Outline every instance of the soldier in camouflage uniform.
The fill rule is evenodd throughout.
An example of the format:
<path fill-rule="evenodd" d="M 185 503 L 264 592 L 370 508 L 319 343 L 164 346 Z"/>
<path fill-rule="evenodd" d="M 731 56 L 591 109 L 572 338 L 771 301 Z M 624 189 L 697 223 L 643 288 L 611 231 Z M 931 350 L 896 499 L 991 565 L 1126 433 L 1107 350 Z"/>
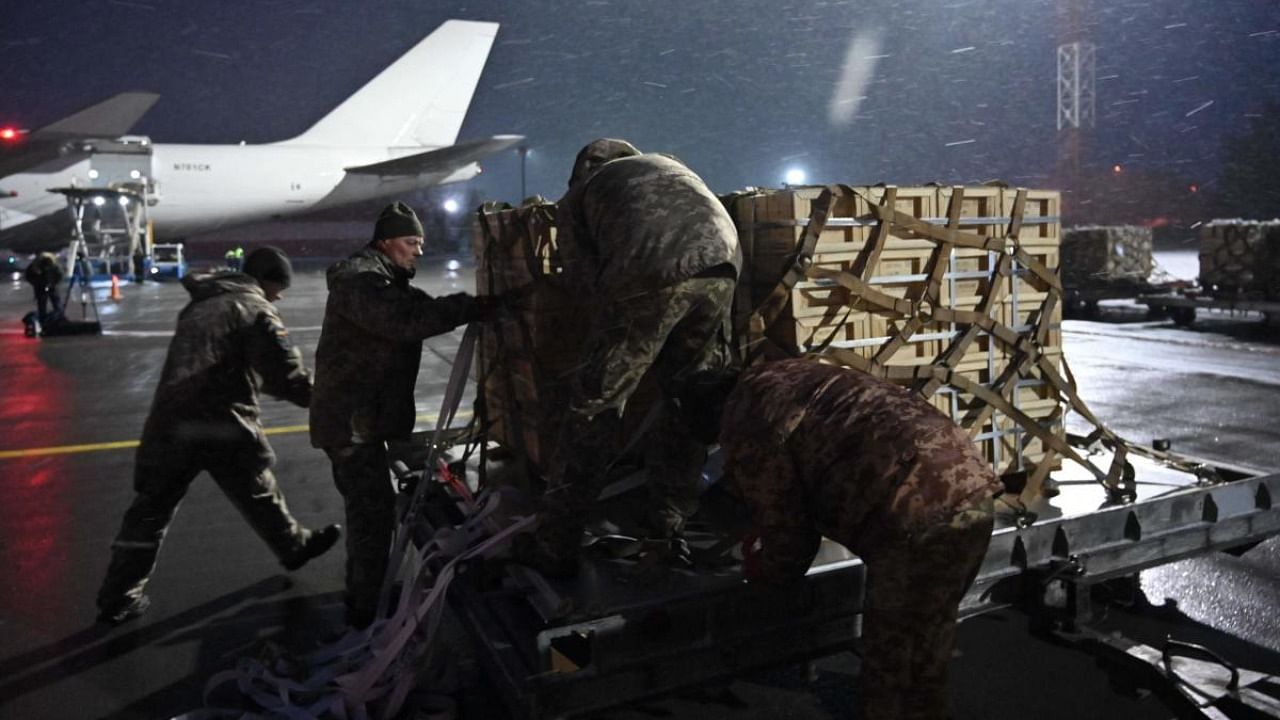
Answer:
<path fill-rule="evenodd" d="M 385 575 L 395 523 L 394 494 L 387 458 L 387 441 L 408 441 L 416 421 L 414 393 L 424 339 L 451 331 L 461 325 L 491 316 L 497 301 L 492 298 L 475 298 L 464 293 L 433 297 L 411 285 L 416 258 L 422 255 L 423 229 L 412 209 L 400 202 L 385 207 L 376 223 L 373 240 L 362 250 L 327 269 L 329 294 L 316 356 L 315 394 L 310 413 L 312 445 L 325 450 L 332 463 L 334 480 L 345 501 L 348 528 L 345 602 L 348 624 L 358 629 L 368 626 L 374 619 L 379 591 Z"/>
<path fill-rule="evenodd" d="M 287 569 L 293 570 L 332 547 L 341 533 L 336 524 L 314 533 L 301 527 L 289 511 L 271 469 L 275 457 L 259 421 L 258 390 L 306 408 L 311 398 L 311 379 L 273 304 L 290 282 L 291 270 L 287 257 L 275 248 L 263 247 L 250 254 L 244 271 L 188 275 L 182 282 L 193 298 L 181 313 L 136 455 L 134 485 L 137 495 L 124 516 L 122 528 L 112 546 L 112 559 L 97 599 L 100 621 L 114 625 L 144 613 L 150 603 L 144 592 L 168 527 L 193 478 L 207 470 Z"/>
<path fill-rule="evenodd" d="M 614 454 L 624 406 L 648 371 L 666 396 L 674 397 L 682 380 L 693 372 L 729 366 L 731 358 L 726 328 L 741 260 L 735 226 L 720 202 L 697 175 L 672 157 L 641 153 L 625 141 L 605 139 L 589 143 L 577 156 L 568 191 L 557 207 L 557 244 L 564 256 L 566 279 L 586 292 L 591 313 L 583 370 L 577 375 L 555 453 L 535 542 L 517 545 L 522 559 L 555 576 L 576 573 L 578 551 L 586 515 Z M 706 446 L 693 447 L 680 416 L 666 414 L 647 438 L 654 503 L 650 524 L 660 534 L 677 534 L 697 504 L 697 482 Z M 663 413 L 674 413 L 673 404 L 663 399 Z"/>
<path fill-rule="evenodd" d="M 863 635 L 862 718 L 923 720 L 947 717 L 947 674 L 959 603 L 977 573 L 993 529 L 993 498 L 1004 490 L 965 432 L 925 401 L 892 384 L 859 372 L 801 358 L 756 366 L 745 371 L 725 402 L 719 437 L 725 460 L 725 487 L 746 501 L 758 531 L 760 550 L 747 541 L 744 568 L 749 580 L 782 584 L 804 576 L 824 536 L 842 544 L 866 563 L 867 585 Z"/>

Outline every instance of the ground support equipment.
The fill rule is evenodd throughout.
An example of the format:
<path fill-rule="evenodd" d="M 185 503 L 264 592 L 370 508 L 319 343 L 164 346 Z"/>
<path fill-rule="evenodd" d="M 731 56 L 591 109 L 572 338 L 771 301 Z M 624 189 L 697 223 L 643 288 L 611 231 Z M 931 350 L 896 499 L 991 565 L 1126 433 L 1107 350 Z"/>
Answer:
<path fill-rule="evenodd" d="M 1280 323 L 1280 300 L 1233 298 L 1215 297 L 1203 294 L 1197 290 L 1189 290 L 1180 292 L 1143 295 L 1138 297 L 1138 302 L 1147 305 L 1153 313 L 1169 315 L 1178 326 L 1188 327 L 1195 321 L 1198 311 L 1217 311 L 1237 314 L 1260 313 L 1267 324 L 1274 326 Z"/>

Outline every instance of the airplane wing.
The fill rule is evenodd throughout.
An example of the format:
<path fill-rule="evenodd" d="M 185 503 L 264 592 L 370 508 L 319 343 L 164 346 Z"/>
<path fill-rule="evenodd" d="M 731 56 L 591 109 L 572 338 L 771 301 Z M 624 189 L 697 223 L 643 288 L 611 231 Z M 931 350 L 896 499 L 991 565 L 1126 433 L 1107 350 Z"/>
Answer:
<path fill-rule="evenodd" d="M 386 176 L 404 175 L 409 176 L 422 174 L 450 172 L 477 161 L 482 158 L 513 146 L 523 140 L 525 136 L 515 135 L 501 135 L 479 140 L 466 142 L 446 147 L 372 164 L 345 168 L 347 173 Z"/>
<path fill-rule="evenodd" d="M 73 141 L 84 139 L 115 138 L 128 132 L 159 98 L 158 94 L 147 92 L 127 92 L 118 94 L 39 129 L 24 137 L 22 141 L 11 145 L 0 144 L 0 178 L 12 174 L 65 157 L 69 165 L 80 158 L 79 148 L 67 146 Z"/>

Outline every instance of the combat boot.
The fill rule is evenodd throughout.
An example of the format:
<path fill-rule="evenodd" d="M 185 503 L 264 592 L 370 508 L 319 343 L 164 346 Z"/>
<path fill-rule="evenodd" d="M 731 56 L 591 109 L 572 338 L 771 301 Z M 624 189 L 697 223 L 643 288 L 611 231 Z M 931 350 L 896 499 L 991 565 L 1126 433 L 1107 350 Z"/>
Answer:
<path fill-rule="evenodd" d="M 151 603 L 147 595 L 142 594 L 121 605 L 101 609 L 97 617 L 97 622 L 108 625 L 117 626 L 142 615 L 149 609 Z"/>
<path fill-rule="evenodd" d="M 300 569 L 312 559 L 327 552 L 337 541 L 341 535 L 341 526 L 337 524 L 331 524 L 317 531 L 311 532 L 305 541 L 296 551 L 281 559 L 281 563 L 286 570 L 293 571 Z"/>

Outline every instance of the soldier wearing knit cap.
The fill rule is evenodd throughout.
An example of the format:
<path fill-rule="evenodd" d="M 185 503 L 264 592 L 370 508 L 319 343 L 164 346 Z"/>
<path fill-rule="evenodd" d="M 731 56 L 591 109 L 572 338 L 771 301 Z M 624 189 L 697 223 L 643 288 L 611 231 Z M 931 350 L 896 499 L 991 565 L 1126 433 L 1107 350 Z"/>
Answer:
<path fill-rule="evenodd" d="M 112 559 L 98 595 L 99 621 L 115 625 L 143 614 L 149 605 L 145 589 L 167 530 L 191 482 L 204 470 L 210 474 L 287 569 L 297 569 L 335 544 L 341 534 L 335 524 L 314 532 L 302 527 L 290 512 L 271 469 L 275 458 L 259 420 L 259 391 L 307 408 L 312 396 L 311 378 L 273 303 L 291 283 L 292 271 L 288 257 L 277 248 L 261 247 L 248 256 L 243 272 L 190 273 L 181 281 L 192 297 L 180 315 L 136 456 L 134 483 L 136 494 L 112 548 Z"/>
<path fill-rule="evenodd" d="M 385 576 L 394 525 L 394 492 L 388 465 L 387 442 L 408 440 L 415 423 L 414 391 L 424 339 L 452 331 L 459 326 L 493 316 L 497 301 L 461 293 L 435 297 L 412 285 L 416 258 L 422 255 L 423 228 L 412 208 L 398 201 L 386 207 L 376 221 L 371 242 L 350 257 L 331 266 L 326 273 L 329 292 L 316 358 L 316 383 L 309 421 L 312 446 L 323 449 L 331 460 L 335 483 L 345 500 L 347 522 L 346 617 L 350 626 L 362 629 L 374 620 L 379 590 Z"/>

